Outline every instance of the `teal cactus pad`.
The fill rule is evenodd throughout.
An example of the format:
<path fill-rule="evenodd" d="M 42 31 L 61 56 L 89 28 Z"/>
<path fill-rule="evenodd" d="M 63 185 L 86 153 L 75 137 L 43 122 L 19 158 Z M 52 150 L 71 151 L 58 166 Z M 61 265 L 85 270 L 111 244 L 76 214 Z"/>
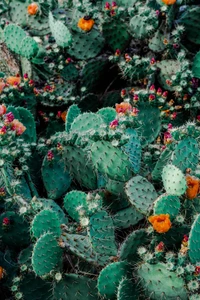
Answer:
<path fill-rule="evenodd" d="M 149 213 L 149 211 L 152 206 L 154 201 L 157 197 L 157 194 L 155 190 L 153 185 L 145 178 L 138 175 L 139 176 L 134 177 L 127 182 L 125 188 L 126 193 L 131 204 L 140 212 L 145 215 Z"/>
<path fill-rule="evenodd" d="M 187 186 L 186 184 L 186 180 L 183 173 L 176 167 L 174 165 L 170 165 L 170 164 L 163 168 L 162 175 L 163 184 L 165 189 L 168 194 L 180 196 L 184 194 L 186 190 Z"/>
<path fill-rule="evenodd" d="M 73 42 L 71 46 L 68 50 L 68 54 L 73 57 L 80 60 L 85 60 L 96 57 L 101 51 L 104 46 L 104 39 L 100 32 L 96 30 L 93 30 L 88 33 L 76 32 L 72 33 L 72 38 Z"/>
<path fill-rule="evenodd" d="M 122 244 L 119 250 L 119 256 L 122 261 L 135 262 L 139 259 L 139 256 L 137 252 L 138 248 L 142 245 L 143 247 L 144 245 L 149 243 L 150 239 L 150 238 L 147 233 L 144 229 L 141 229 L 134 231 L 129 235 L 127 237 L 123 243 Z"/>
<path fill-rule="evenodd" d="M 17 107 L 19 108 L 16 108 L 19 117 L 18 118 L 21 123 L 26 127 L 26 129 L 22 136 L 26 142 L 33 143 L 37 142 L 36 141 L 36 129 L 35 122 L 33 116 L 30 111 L 22 107 Z"/>
<path fill-rule="evenodd" d="M 66 234 L 62 236 L 62 240 L 64 241 L 66 248 L 70 250 L 70 252 L 83 259 L 83 260 L 98 266 L 104 266 L 110 261 L 110 257 L 105 255 L 98 255 L 93 248 L 89 237 L 76 234 Z"/>
<path fill-rule="evenodd" d="M 69 81 L 74 81 L 78 79 L 79 73 L 78 69 L 76 67 L 73 63 L 68 63 L 61 71 L 61 75 L 64 80 Z"/>
<path fill-rule="evenodd" d="M 7 246 L 15 248 L 21 248 L 25 247 L 29 245 L 30 241 L 29 229 L 27 221 L 23 219 L 23 217 L 11 211 L 7 211 L 0 215 L 0 234 L 2 242 Z M 6 231 L 3 227 L 3 221 L 4 217 L 9 219 L 11 223 L 7 228 Z"/>
<path fill-rule="evenodd" d="M 72 42 L 72 36 L 69 30 L 62 22 L 58 20 L 56 21 L 53 17 L 52 13 L 49 13 L 49 24 L 51 31 L 52 35 L 55 39 L 56 42 L 58 46 L 63 47 L 69 47 Z"/>
<path fill-rule="evenodd" d="M 180 72 L 180 63 L 179 61 L 169 60 L 162 60 L 161 62 L 157 63 L 157 66 L 160 71 L 159 74 L 158 79 L 160 84 L 167 90 L 173 91 L 174 89 L 175 88 L 166 84 L 166 80 L 171 80 L 171 77 L 179 72 Z"/>
<path fill-rule="evenodd" d="M 114 225 L 117 228 L 127 228 L 135 225 L 145 217 L 133 207 L 132 206 L 127 208 L 119 210 L 115 215 L 112 216 Z"/>
<path fill-rule="evenodd" d="M 115 235 L 114 230 L 115 230 L 112 219 L 107 213 L 106 211 L 100 211 L 94 214 L 93 214 L 91 218 L 90 217 L 89 228 L 89 234 L 91 241 L 91 243 L 95 251 L 99 254 L 109 256 L 116 256 L 117 252 L 117 250 L 115 240 Z"/>
<path fill-rule="evenodd" d="M 16 25 L 10 24 L 6 26 L 4 30 L 4 34 L 5 42 L 9 49 L 18 54 L 22 53 L 21 52 L 21 49 L 20 44 L 21 46 L 21 42 L 26 36 L 26 32 L 20 27 Z"/>
<path fill-rule="evenodd" d="M 191 168 L 194 172 L 195 171 L 198 163 L 199 150 L 198 143 L 195 139 L 191 138 L 186 138 L 179 142 L 174 151 L 174 153 L 172 163 L 174 165 L 178 168 L 183 172 L 185 172 L 187 168 Z"/>
<path fill-rule="evenodd" d="M 160 131 L 161 127 L 160 112 L 158 108 L 150 106 L 150 105 L 146 103 L 139 105 L 139 112 L 137 118 L 139 125 L 139 126 L 136 130 L 140 139 L 141 139 L 141 144 L 142 148 L 143 148 L 150 143 L 154 141 L 157 137 Z"/>
<path fill-rule="evenodd" d="M 65 124 L 65 128 L 67 132 L 69 132 L 71 128 L 71 126 L 73 122 L 76 118 L 77 117 L 81 114 L 81 111 L 78 106 L 74 104 L 75 105 L 71 105 L 67 112 L 67 114 Z"/>
<path fill-rule="evenodd" d="M 80 185 L 92 190 L 97 188 L 97 178 L 94 167 L 91 160 L 88 156 L 86 152 L 80 148 L 71 146 L 67 146 L 64 153 L 65 161 L 66 165 L 69 166 L 70 174 L 78 181 Z"/>
<path fill-rule="evenodd" d="M 132 281 L 130 279 L 124 278 L 120 281 L 119 287 L 118 285 L 117 296 L 117 300 L 135 300 L 137 296 L 138 298 L 139 296 L 139 294 L 136 288 L 136 286 L 134 286 Z"/>
<path fill-rule="evenodd" d="M 30 59 L 35 56 L 37 55 L 39 48 L 37 42 L 31 37 L 28 36 L 26 37 L 21 41 L 20 50 L 20 55 L 28 59 Z"/>
<path fill-rule="evenodd" d="M 139 139 L 136 131 L 129 129 L 127 129 L 126 132 L 130 137 L 129 142 L 124 145 L 121 149 L 126 153 L 132 166 L 134 173 L 138 173 L 140 169 L 141 161 L 142 150 L 141 147 L 141 143 Z"/>
<path fill-rule="evenodd" d="M 161 181 L 162 177 L 162 171 L 164 167 L 165 166 L 167 165 L 171 157 L 172 153 L 172 151 L 168 148 L 166 148 L 161 154 L 152 172 L 152 176 L 153 180 L 157 181 Z"/>
<path fill-rule="evenodd" d="M 78 117 L 74 119 L 73 123 L 71 125 L 71 131 L 74 132 L 82 133 L 91 131 L 99 131 L 97 130 L 101 128 L 101 126 L 106 126 L 102 117 L 96 114 L 92 113 L 85 113 L 78 116 Z"/>
<path fill-rule="evenodd" d="M 46 209 L 53 211 L 56 215 L 57 214 L 61 223 L 65 223 L 65 225 L 68 221 L 68 220 L 64 212 L 61 208 L 55 201 L 50 199 L 38 198 L 38 199 L 41 204 L 41 209 L 47 210 Z"/>
<path fill-rule="evenodd" d="M 108 60 L 103 57 L 99 57 L 90 61 L 85 65 L 81 71 L 81 82 L 82 90 L 84 87 L 84 94 L 87 93 L 91 93 L 96 92 L 96 88 L 99 84 L 100 81 L 104 79 L 105 73 L 108 69 Z"/>
<path fill-rule="evenodd" d="M 188 252 L 190 260 L 193 264 L 198 264 L 200 261 L 200 214 L 198 214 L 192 226 L 189 236 L 189 243 L 188 241 L 189 252 Z"/>
<path fill-rule="evenodd" d="M 80 222 L 80 217 L 78 209 L 78 207 L 82 207 L 80 208 L 85 211 L 86 215 L 88 214 L 88 209 L 86 197 L 87 197 L 87 194 L 81 191 L 72 191 L 68 193 L 67 193 L 64 199 L 64 207 L 67 212 L 70 216 L 72 218 L 77 222 Z"/>
<path fill-rule="evenodd" d="M 18 257 L 18 263 L 21 265 L 25 264 L 29 266 L 31 266 L 31 258 L 33 249 L 33 245 L 30 245 L 29 247 L 21 251 Z"/>
<path fill-rule="evenodd" d="M 167 265 L 162 263 L 158 263 L 153 265 L 146 263 L 138 266 L 138 274 L 140 282 L 146 294 L 155 300 L 159 299 L 164 294 L 166 299 L 178 299 L 184 300 L 188 299 L 184 281 L 180 276 L 179 278 L 175 272 L 171 272 L 167 269 Z"/>
<path fill-rule="evenodd" d="M 64 163 L 61 156 L 55 152 L 57 151 L 55 149 L 54 158 L 52 161 L 48 161 L 46 156 L 44 159 L 42 166 L 42 177 L 45 187 L 47 191 L 48 197 L 52 199 L 56 199 L 60 197 L 67 191 L 70 186 L 71 182 L 71 178 L 69 174 L 69 171 L 67 171 Z"/>
<path fill-rule="evenodd" d="M 123 201 L 124 203 L 127 199 L 127 197 L 125 193 L 124 188 L 125 183 L 120 181 L 113 180 L 109 178 L 106 178 L 106 183 L 105 187 L 107 191 L 108 191 L 114 195 L 115 195 L 119 198 L 121 199 L 121 203 Z"/>
<path fill-rule="evenodd" d="M 102 119 L 103 117 L 105 123 L 109 125 L 111 121 L 112 122 L 116 117 L 116 110 L 113 108 L 107 107 L 109 108 L 104 108 L 100 109 L 97 113 L 102 116 Z"/>
<path fill-rule="evenodd" d="M 199 24 L 200 12 L 200 8 L 195 6 L 190 7 L 189 5 L 188 7 L 181 16 L 179 20 L 178 21 L 179 24 L 184 26 L 186 35 L 187 35 L 187 39 L 191 42 L 199 45 L 200 43 L 200 28 Z"/>
<path fill-rule="evenodd" d="M 36 274 L 36 275 L 41 276 L 49 274 L 52 271 L 57 269 L 60 265 L 62 257 L 62 249 L 59 247 L 58 242 L 53 234 L 54 233 L 47 233 L 45 234 L 39 238 L 34 246 L 32 258 L 32 265 L 33 269 Z"/>
<path fill-rule="evenodd" d="M 20 281 L 19 286 L 19 290 L 22 294 L 24 299 L 29 300 L 37 300 L 42 298 L 42 299 L 46 300 L 50 299 L 50 298 L 52 294 L 52 290 L 51 283 L 47 281 L 45 281 L 40 278 L 35 276 L 35 274 L 31 273 L 30 274 L 26 274 Z"/>
<path fill-rule="evenodd" d="M 112 20 L 104 23 L 102 27 L 103 33 L 104 38 L 105 36 L 106 42 L 112 50 L 114 52 L 118 49 L 121 51 L 123 51 L 129 42 L 130 38 L 130 35 L 125 24 L 124 24 L 123 20 L 114 20 L 110 19 Z"/>
<path fill-rule="evenodd" d="M 200 51 L 199 51 L 194 58 L 193 64 L 192 66 L 192 70 L 194 77 L 198 78 L 199 80 L 200 78 Z"/>
<path fill-rule="evenodd" d="M 31 227 L 31 231 L 32 235 L 36 238 L 38 238 L 45 233 L 48 232 L 52 233 L 55 237 L 59 237 L 61 234 L 60 222 L 58 216 L 54 211 L 48 210 L 42 210 L 36 215 L 35 216 L 32 222 Z"/>
<path fill-rule="evenodd" d="M 117 289 L 119 284 L 123 277 L 127 276 L 127 271 L 128 273 L 129 269 L 127 262 L 115 262 L 117 263 L 112 263 L 107 265 L 100 273 L 100 274 L 98 278 L 98 284 L 97 284 L 100 295 L 106 299 L 115 299 L 117 293 Z"/>
<path fill-rule="evenodd" d="M 180 200 L 177 196 L 173 195 L 162 194 L 154 203 L 154 215 L 165 214 L 169 214 L 171 220 L 175 218 L 179 213 L 181 205 Z"/>
<path fill-rule="evenodd" d="M 69 299 L 78 300 L 92 300 L 96 298 L 97 300 L 98 296 L 97 294 L 98 292 L 96 286 L 96 281 L 92 279 L 74 274 L 65 274 L 62 280 L 56 284 L 55 285 L 53 289 L 53 299 L 56 300 L 60 299 L 65 300 L 71 300 Z"/>
<path fill-rule="evenodd" d="M 95 143 L 94 143 L 91 148 L 91 156 L 93 163 L 97 169 L 100 173 L 105 174 L 110 178 L 115 180 L 124 181 L 130 179 L 131 175 L 131 165 L 129 161 L 127 156 L 119 149 L 113 146 L 108 142 L 104 141 L 99 141 Z"/>

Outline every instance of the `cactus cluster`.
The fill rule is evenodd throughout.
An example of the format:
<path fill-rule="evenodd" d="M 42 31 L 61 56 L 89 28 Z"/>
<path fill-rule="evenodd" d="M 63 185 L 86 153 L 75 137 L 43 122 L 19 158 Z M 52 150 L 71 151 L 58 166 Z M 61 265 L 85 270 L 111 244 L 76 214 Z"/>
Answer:
<path fill-rule="evenodd" d="M 35 0 L 2 0 L 0 4 L 0 226 L 0 296 L 2 300 L 41 300 L 45 299 L 60 300 L 86 300 L 99 299 L 122 300 L 167 299 L 200 300 L 200 82 L 200 27 L 199 23 L 200 7 L 198 0 L 120 0 L 116 1 L 94 0 Z"/>

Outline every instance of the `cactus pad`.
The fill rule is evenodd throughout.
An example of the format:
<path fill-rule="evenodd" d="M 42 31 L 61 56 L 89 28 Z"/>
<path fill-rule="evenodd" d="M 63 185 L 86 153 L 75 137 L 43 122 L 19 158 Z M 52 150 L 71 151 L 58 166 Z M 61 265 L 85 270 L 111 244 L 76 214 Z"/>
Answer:
<path fill-rule="evenodd" d="M 183 174 L 178 168 L 173 165 L 168 165 L 163 168 L 162 175 L 163 184 L 167 193 L 171 195 L 181 196 L 182 195 L 185 193 L 187 187 L 186 182 L 186 180 Z"/>

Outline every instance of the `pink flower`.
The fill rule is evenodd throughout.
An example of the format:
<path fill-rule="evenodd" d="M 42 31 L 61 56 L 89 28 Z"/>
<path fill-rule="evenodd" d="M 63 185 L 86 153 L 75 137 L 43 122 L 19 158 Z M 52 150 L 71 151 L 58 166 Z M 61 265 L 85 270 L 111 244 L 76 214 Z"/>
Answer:
<path fill-rule="evenodd" d="M 131 114 L 133 116 L 137 116 L 139 112 L 139 110 L 135 107 L 134 106 Z"/>
<path fill-rule="evenodd" d="M 158 88 L 157 93 L 158 96 L 161 96 L 162 92 L 162 89 L 160 88 Z"/>
<path fill-rule="evenodd" d="M 6 188 L 2 187 L 0 189 L 0 197 L 2 197 L 6 195 L 5 189 Z"/>
<path fill-rule="evenodd" d="M 115 52 L 115 56 L 120 56 L 121 54 L 121 52 L 118 48 Z"/>
<path fill-rule="evenodd" d="M 3 220 L 2 224 L 4 225 L 2 226 L 6 226 L 10 225 L 10 221 L 9 218 L 5 217 Z"/>
<path fill-rule="evenodd" d="M 0 104 L 0 116 L 4 115 L 6 112 L 6 107 L 3 103 L 1 106 Z"/>
<path fill-rule="evenodd" d="M 164 135 L 164 143 L 165 145 L 171 143 L 172 139 L 171 133 L 169 132 L 165 132 Z"/>
<path fill-rule="evenodd" d="M 115 9 L 117 8 L 117 4 L 114 0 L 112 3 L 112 8 Z"/>
<path fill-rule="evenodd" d="M 200 115 L 199 115 L 196 117 L 198 123 L 199 121 L 200 123 Z"/>
<path fill-rule="evenodd" d="M 149 101 L 151 101 L 155 100 L 155 95 L 151 94 L 149 96 Z"/>
<path fill-rule="evenodd" d="M 14 119 L 11 123 L 11 130 L 15 131 L 17 135 L 22 135 L 26 129 L 26 127 L 20 122 L 18 121 L 20 120 Z"/>
<path fill-rule="evenodd" d="M 139 101 L 139 97 L 136 93 L 133 98 L 133 102 L 136 103 L 137 103 L 138 99 Z"/>
<path fill-rule="evenodd" d="M 119 124 L 118 119 L 117 121 L 116 119 L 112 121 L 109 126 L 111 129 L 115 129 Z"/>
<path fill-rule="evenodd" d="M 163 91 L 162 98 L 167 98 L 168 92 L 166 90 L 164 93 Z"/>
<path fill-rule="evenodd" d="M 176 117 L 177 115 L 177 112 L 173 112 L 170 116 L 170 117 L 173 121 Z"/>
<path fill-rule="evenodd" d="M 121 91 L 121 96 L 123 99 L 126 94 L 126 90 L 124 89 L 123 89 Z"/>
<path fill-rule="evenodd" d="M 6 134 L 7 130 L 7 129 L 5 125 L 1 128 L 0 129 L 0 135 L 2 135 Z"/>
<path fill-rule="evenodd" d="M 52 161 L 54 159 L 54 155 L 52 151 L 50 149 L 47 154 L 47 159 L 48 161 Z"/>
<path fill-rule="evenodd" d="M 65 62 L 68 64 L 72 62 L 72 59 L 71 58 L 67 58 Z"/>
<path fill-rule="evenodd" d="M 10 123 L 14 120 L 14 116 L 12 112 L 10 112 L 6 114 L 5 117 L 5 123 L 8 124 L 6 123 Z"/>
<path fill-rule="evenodd" d="M 168 126 L 168 130 L 172 129 L 173 127 L 171 123 L 169 123 Z"/>
<path fill-rule="evenodd" d="M 151 85 L 150 87 L 150 91 L 155 92 L 155 85 Z"/>
<path fill-rule="evenodd" d="M 110 4 L 107 2 L 106 2 L 104 7 L 106 11 L 107 10 L 110 10 Z"/>
<path fill-rule="evenodd" d="M 150 62 L 151 65 L 155 64 L 156 62 L 155 58 L 152 58 Z"/>

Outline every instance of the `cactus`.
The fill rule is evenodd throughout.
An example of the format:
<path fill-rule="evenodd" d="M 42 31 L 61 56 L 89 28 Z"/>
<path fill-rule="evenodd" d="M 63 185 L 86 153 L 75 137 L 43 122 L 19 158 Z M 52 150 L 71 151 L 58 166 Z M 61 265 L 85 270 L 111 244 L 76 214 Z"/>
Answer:
<path fill-rule="evenodd" d="M 163 194 L 154 202 L 154 215 L 165 214 L 169 214 L 171 219 L 174 219 L 178 214 L 180 210 L 181 204 L 179 198 L 176 196 L 171 195 Z"/>
<path fill-rule="evenodd" d="M 163 168 L 162 175 L 163 184 L 167 193 L 173 195 L 179 196 L 183 195 L 186 190 L 186 181 L 182 172 L 176 167 L 172 165 L 168 165 Z"/>
<path fill-rule="evenodd" d="M 193 224 L 192 225 L 189 237 L 189 257 L 191 262 L 194 263 L 199 263 L 200 257 L 199 252 L 200 242 L 199 237 L 200 219 L 200 215 L 197 215 Z"/>

